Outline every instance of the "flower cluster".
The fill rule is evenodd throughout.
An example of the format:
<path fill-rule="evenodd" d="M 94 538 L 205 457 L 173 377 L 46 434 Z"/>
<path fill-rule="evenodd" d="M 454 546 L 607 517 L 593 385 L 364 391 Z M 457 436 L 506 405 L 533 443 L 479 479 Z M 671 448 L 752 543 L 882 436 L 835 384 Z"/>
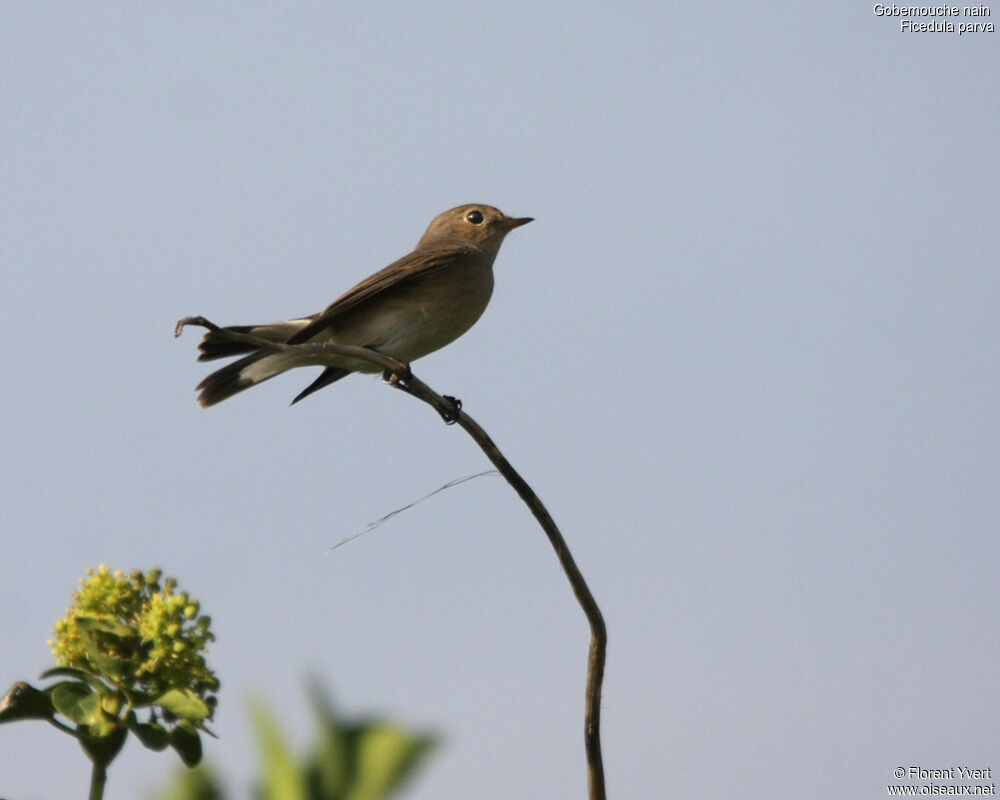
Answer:
<path fill-rule="evenodd" d="M 171 577 L 161 581 L 162 573 L 158 568 L 145 573 L 136 571 L 126 575 L 119 571 L 112 572 L 102 565 L 97 571 L 89 570 L 65 617 L 56 624 L 51 647 L 59 665 L 111 678 L 117 689 L 127 692 L 139 691 L 156 698 L 173 688 L 189 689 L 213 708 L 219 681 L 206 663 L 204 654 L 209 642 L 214 641 L 209 616 L 199 615 L 200 605 L 186 593 L 177 591 L 177 581 Z"/>

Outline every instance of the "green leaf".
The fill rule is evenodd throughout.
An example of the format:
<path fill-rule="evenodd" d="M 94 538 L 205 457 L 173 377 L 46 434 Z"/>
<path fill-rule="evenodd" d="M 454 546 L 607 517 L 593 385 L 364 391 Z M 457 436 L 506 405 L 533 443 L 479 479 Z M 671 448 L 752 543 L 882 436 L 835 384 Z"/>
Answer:
<path fill-rule="evenodd" d="M 203 765 L 192 768 L 184 768 L 179 770 L 174 774 L 173 781 L 168 787 L 165 794 L 157 796 L 157 800 L 223 800 L 224 796 L 222 790 L 221 783 L 211 771 Z"/>
<path fill-rule="evenodd" d="M 320 726 L 317 743 L 307 766 L 308 780 L 315 796 L 324 800 L 344 798 L 350 781 L 348 750 L 345 734 L 338 724 Z"/>
<path fill-rule="evenodd" d="M 175 727 L 169 734 L 169 743 L 178 753 L 185 765 L 192 767 L 197 765 L 202 760 L 202 747 L 200 737 L 196 729 L 190 724 L 183 722 Z"/>
<path fill-rule="evenodd" d="M 356 767 L 354 780 L 347 795 L 348 800 L 382 800 L 398 789 L 422 759 L 437 744 L 434 737 L 422 734 L 412 734 L 397 726 L 385 723 L 376 723 L 357 727 L 354 732 L 354 758 Z"/>
<path fill-rule="evenodd" d="M 170 743 L 170 735 L 166 728 L 158 723 L 141 723 L 136 720 L 135 715 L 131 713 L 128 723 L 128 727 L 139 739 L 144 746 L 155 751 L 163 751 Z"/>
<path fill-rule="evenodd" d="M 24 682 L 19 682 L 14 684 L 0 701 L 0 723 L 28 719 L 51 719 L 55 712 L 49 691 L 41 691 Z"/>
<path fill-rule="evenodd" d="M 40 677 L 44 678 L 55 677 L 67 677 L 74 678 L 81 682 L 87 683 L 100 692 L 111 691 L 111 688 L 96 675 L 83 669 L 68 667 L 55 667 L 42 672 Z"/>
<path fill-rule="evenodd" d="M 187 689 L 171 689 L 156 699 L 153 704 L 162 707 L 180 719 L 185 720 L 196 725 L 211 715 L 211 708 L 193 692 Z"/>
<path fill-rule="evenodd" d="M 308 800 L 309 796 L 307 783 L 304 773 L 289 749 L 273 717 L 261 703 L 255 703 L 251 709 L 256 734 L 261 757 L 263 774 L 258 789 L 258 796 L 263 800 Z"/>
<path fill-rule="evenodd" d="M 308 682 L 307 690 L 312 710 L 319 722 L 319 730 L 317 741 L 307 767 L 309 781 L 314 797 L 333 800 L 345 797 L 350 780 L 350 770 L 347 736 L 328 695 L 317 681 L 313 679 Z"/>
<path fill-rule="evenodd" d="M 254 708 L 255 726 L 264 758 L 265 776 L 258 795 L 264 800 L 300 800 L 307 797 L 311 800 L 383 800 L 396 792 L 436 743 L 436 739 L 428 735 L 411 733 L 388 723 L 362 721 L 352 724 L 339 721 L 328 696 L 315 681 L 308 686 L 312 709 L 319 721 L 319 734 L 311 755 L 303 768 L 293 759 L 270 714 L 260 704 Z"/>
<path fill-rule="evenodd" d="M 85 683 L 74 681 L 67 681 L 53 685 L 50 689 L 53 705 L 60 714 L 77 724 L 90 725 L 101 719 L 100 696 L 92 687 Z"/>
<path fill-rule="evenodd" d="M 92 676 L 87 671 L 77 668 L 61 666 L 48 669 L 41 673 L 40 677 L 45 678 L 60 676 L 65 677 L 72 677 L 87 683 Z"/>

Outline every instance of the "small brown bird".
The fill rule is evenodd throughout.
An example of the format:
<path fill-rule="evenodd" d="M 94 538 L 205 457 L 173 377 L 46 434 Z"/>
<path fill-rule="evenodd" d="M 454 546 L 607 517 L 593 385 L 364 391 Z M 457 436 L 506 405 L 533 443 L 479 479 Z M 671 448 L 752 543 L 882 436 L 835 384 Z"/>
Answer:
<path fill-rule="evenodd" d="M 322 312 L 312 316 L 257 326 L 234 326 L 224 329 L 287 343 L 333 343 L 367 347 L 407 363 L 442 348 L 466 332 L 484 312 L 493 290 L 493 263 L 504 238 L 511 230 L 532 221 L 531 217 L 513 218 L 488 205 L 472 204 L 455 207 L 435 217 L 412 252 L 359 283 Z M 242 358 L 208 375 L 198 386 L 198 402 L 206 408 L 289 369 L 306 366 L 324 366 L 323 372 L 291 401 L 295 402 L 353 372 L 377 372 L 382 369 L 374 363 L 350 359 L 331 365 L 329 356 L 268 351 L 209 332 L 200 344 L 199 362 L 249 353 Z"/>

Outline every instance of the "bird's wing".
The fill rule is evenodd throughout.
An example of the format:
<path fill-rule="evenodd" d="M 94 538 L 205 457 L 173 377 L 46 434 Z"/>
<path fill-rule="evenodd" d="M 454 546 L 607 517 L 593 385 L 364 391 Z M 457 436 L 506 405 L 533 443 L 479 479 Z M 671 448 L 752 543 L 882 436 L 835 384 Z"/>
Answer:
<path fill-rule="evenodd" d="M 427 247 L 414 251 L 367 278 L 341 296 L 322 312 L 316 315 L 311 322 L 286 340 L 288 344 L 296 344 L 306 342 L 323 330 L 336 324 L 341 315 L 372 299 L 388 289 L 426 277 L 429 273 L 447 266 L 459 258 L 472 252 L 471 248 L 465 250 L 457 248 L 453 245 L 438 247 Z"/>

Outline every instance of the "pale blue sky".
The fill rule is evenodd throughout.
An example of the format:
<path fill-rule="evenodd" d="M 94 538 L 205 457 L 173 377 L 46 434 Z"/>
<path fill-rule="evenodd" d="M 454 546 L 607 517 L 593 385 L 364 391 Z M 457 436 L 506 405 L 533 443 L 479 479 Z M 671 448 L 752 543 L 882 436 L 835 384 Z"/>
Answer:
<path fill-rule="evenodd" d="M 1000 494 L 1000 189 L 1000 41 L 995 34 L 899 33 L 899 20 L 876 17 L 871 5 L 510 3 L 88 4 L 7 2 L 0 31 L 0 238 L 3 390 L 0 394 L 1 684 L 34 677 L 52 663 L 45 640 L 87 566 L 162 567 L 201 600 L 219 635 L 210 657 L 224 682 L 208 756 L 236 787 L 253 771 L 246 701 L 257 693 L 280 707 L 283 724 L 302 743 L 310 730 L 301 677 L 320 675 L 347 715 L 377 712 L 442 733 L 446 743 L 406 794 L 408 800 L 584 797 L 582 701 L 588 630 L 544 537 L 511 490 L 494 478 L 456 486 L 326 557 L 329 544 L 445 482 L 488 466 L 464 433 L 373 377 L 352 377 L 289 409 L 312 370 L 277 379 L 206 412 L 195 404 L 197 336 L 171 337 L 176 318 L 201 313 L 221 323 L 261 322 L 318 311 L 358 280 L 411 249 L 434 214 L 462 202 L 485 202 L 537 221 L 509 236 L 497 261 L 493 304 L 469 335 L 414 367 L 436 390 L 459 396 L 549 505 L 606 615 L 610 634 L 603 731 L 609 797 L 882 797 L 897 765 L 1000 767 L 997 691 Z M 0 727 L 0 795 L 14 800 L 82 796 L 89 766 L 72 740 L 39 723 Z M 175 764 L 132 743 L 112 766 L 107 800 L 141 797 Z"/>

